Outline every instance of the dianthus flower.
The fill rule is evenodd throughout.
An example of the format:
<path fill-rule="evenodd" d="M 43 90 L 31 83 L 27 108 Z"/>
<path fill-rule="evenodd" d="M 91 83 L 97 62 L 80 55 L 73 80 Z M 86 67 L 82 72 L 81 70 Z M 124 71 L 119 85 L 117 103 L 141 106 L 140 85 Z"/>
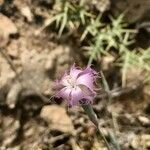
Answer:
<path fill-rule="evenodd" d="M 97 72 L 92 69 L 88 66 L 88 67 L 84 69 L 80 69 L 76 67 L 74 65 L 70 68 L 69 72 L 65 72 L 65 73 L 61 79 L 56 81 L 54 87 L 57 92 L 56 95 L 56 97 L 66 99 L 69 105 L 69 106 L 73 106 L 77 105 L 81 103 L 82 104 L 87 104 L 91 102 L 96 94 L 95 90 L 94 89 L 94 82 L 96 78 Z"/>

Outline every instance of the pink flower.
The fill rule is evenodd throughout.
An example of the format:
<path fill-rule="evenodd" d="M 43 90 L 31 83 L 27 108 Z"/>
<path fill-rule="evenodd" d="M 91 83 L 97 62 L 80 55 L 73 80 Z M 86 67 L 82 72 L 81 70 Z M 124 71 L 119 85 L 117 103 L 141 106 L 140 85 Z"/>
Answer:
<path fill-rule="evenodd" d="M 73 65 L 68 73 L 66 72 L 60 80 L 56 81 L 55 86 L 55 90 L 57 91 L 56 96 L 60 98 L 60 97 L 68 101 L 69 106 L 73 106 L 77 105 L 81 103 L 82 104 L 86 104 L 91 102 L 93 98 L 96 94 L 96 93 L 94 90 L 94 85 L 93 85 L 96 78 L 97 72 L 92 69 L 89 67 L 88 67 L 85 69 L 79 69 L 74 66 L 76 65 Z"/>

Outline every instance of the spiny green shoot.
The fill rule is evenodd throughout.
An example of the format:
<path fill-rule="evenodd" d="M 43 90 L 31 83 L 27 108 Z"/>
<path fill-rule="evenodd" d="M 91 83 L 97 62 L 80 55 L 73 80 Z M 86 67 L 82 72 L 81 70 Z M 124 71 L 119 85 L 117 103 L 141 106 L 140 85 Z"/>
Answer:
<path fill-rule="evenodd" d="M 110 24 L 102 22 L 101 18 L 102 14 L 96 15 L 86 6 L 86 0 L 82 0 L 75 3 L 71 1 L 63 0 L 59 0 L 54 3 L 57 7 L 54 14 L 48 19 L 46 21 L 42 29 L 43 29 L 50 25 L 55 23 L 58 30 L 59 37 L 64 33 L 64 29 L 68 29 L 65 31 L 72 31 L 73 28 L 78 33 L 79 37 L 81 43 L 87 43 L 82 47 L 86 47 L 89 57 L 88 65 L 90 64 L 95 60 L 101 61 L 101 56 L 109 54 L 110 56 L 113 50 L 118 55 L 118 59 L 114 62 L 120 66 L 122 71 L 122 85 L 125 86 L 126 84 L 126 78 L 129 68 L 134 67 L 135 65 L 145 71 L 146 76 L 145 81 L 146 82 L 150 80 L 150 54 L 149 50 L 141 50 L 137 52 L 137 50 L 130 51 L 129 47 L 134 43 L 134 39 L 133 35 L 137 32 L 134 30 L 128 29 L 126 24 L 123 19 L 125 14 L 122 14 L 116 18 L 110 16 Z"/>

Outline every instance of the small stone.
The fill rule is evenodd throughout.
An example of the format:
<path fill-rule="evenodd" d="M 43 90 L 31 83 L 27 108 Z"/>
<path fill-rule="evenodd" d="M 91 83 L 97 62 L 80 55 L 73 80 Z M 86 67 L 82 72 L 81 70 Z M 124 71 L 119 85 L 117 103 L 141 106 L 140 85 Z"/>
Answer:
<path fill-rule="evenodd" d="M 2 31 L 5 36 L 8 36 L 12 34 L 17 34 L 17 32 L 18 32 L 16 27 L 14 23 L 6 16 L 0 13 L 0 31 Z"/>
<path fill-rule="evenodd" d="M 111 5 L 110 0 L 92 0 L 92 4 L 96 7 L 96 9 L 102 13 L 110 9 L 110 3 Z"/>
<path fill-rule="evenodd" d="M 104 56 L 102 59 L 102 66 L 104 70 L 108 70 L 114 61 L 115 59 L 116 58 L 111 55 L 107 55 L 109 56 Z"/>
<path fill-rule="evenodd" d="M 131 147 L 135 150 L 143 150 L 141 149 L 145 150 L 149 149 L 150 145 L 150 135 L 148 134 L 144 134 L 140 135 L 137 135 L 131 142 Z"/>
<path fill-rule="evenodd" d="M 4 2 L 4 0 L 0 0 L 0 4 L 1 6 Z"/>
<path fill-rule="evenodd" d="M 18 32 L 16 27 L 14 23 L 7 17 L 4 15 L 0 13 L 0 46 L 1 48 L 7 45 L 7 44 L 9 40 L 9 35 L 17 34 L 17 32 Z"/>
<path fill-rule="evenodd" d="M 15 49 L 10 50 L 8 52 L 9 56 L 14 57 L 12 58 L 17 58 L 18 54 L 17 50 Z"/>
<path fill-rule="evenodd" d="M 138 146 L 139 140 L 140 139 L 136 138 L 132 140 L 131 145 L 133 149 L 136 149 Z"/>
<path fill-rule="evenodd" d="M 42 108 L 40 116 L 48 123 L 50 128 L 56 130 L 58 130 L 62 132 L 74 133 L 74 128 L 71 120 L 67 114 L 65 109 L 62 107 L 56 105 L 53 105 L 49 106 L 45 106 Z"/>
<path fill-rule="evenodd" d="M 88 126 L 87 133 L 88 137 L 89 135 L 90 137 L 95 135 L 96 133 L 96 127 L 92 125 L 90 126 Z"/>
<path fill-rule="evenodd" d="M 55 59 L 56 56 L 55 53 L 51 53 L 50 57 L 49 55 L 48 58 L 45 64 L 45 68 L 46 70 L 50 70 L 54 67 Z"/>
<path fill-rule="evenodd" d="M 27 20 L 28 22 L 32 22 L 33 18 L 33 15 L 29 7 L 28 6 L 24 6 L 24 7 L 20 9 L 20 10 L 22 14 Z"/>
<path fill-rule="evenodd" d="M 147 117 L 143 116 L 139 116 L 138 119 L 144 126 L 150 126 L 150 121 Z"/>
<path fill-rule="evenodd" d="M 3 122 L 3 130 L 2 134 L 3 138 L 3 144 L 6 146 L 10 146 L 16 138 L 17 136 L 17 131 L 18 131 L 20 127 L 20 124 L 19 120 L 15 120 L 15 118 L 8 116 L 9 117 L 4 117 Z"/>
<path fill-rule="evenodd" d="M 12 40 L 10 44 L 9 42 L 9 48 L 8 46 L 7 51 L 9 55 L 10 56 L 14 58 L 18 58 L 19 57 L 19 53 L 18 42 L 17 40 L 13 40 L 13 42 Z"/>
<path fill-rule="evenodd" d="M 141 0 L 143 1 L 139 0 L 111 0 L 111 5 L 112 5 L 111 9 L 112 13 L 116 16 L 126 11 L 126 13 L 124 13 L 124 19 L 127 23 L 131 24 L 136 22 L 136 23 L 141 21 L 139 20 L 145 21 L 143 20 L 148 20 L 150 19 L 150 15 L 148 15 L 150 12 L 149 5 L 150 7 L 150 1 L 148 0 Z M 128 11 L 127 9 L 128 7 Z"/>
<path fill-rule="evenodd" d="M 149 99 L 150 97 L 150 85 L 146 85 L 145 87 L 144 85 L 143 94 L 145 97 L 145 98 Z"/>
<path fill-rule="evenodd" d="M 31 137 L 34 133 L 34 128 L 29 128 L 27 131 L 26 129 L 25 136 L 27 138 Z"/>
<path fill-rule="evenodd" d="M 12 85 L 12 87 L 8 93 L 6 99 L 6 104 L 7 104 L 9 108 L 13 109 L 16 105 L 17 101 L 17 97 L 20 91 L 21 91 L 22 85 L 19 83 L 14 83 L 16 84 Z"/>
<path fill-rule="evenodd" d="M 20 150 L 21 148 L 21 146 L 19 145 L 9 148 L 6 149 L 8 150 Z"/>
<path fill-rule="evenodd" d="M 6 46 L 8 42 L 9 41 L 7 36 L 4 35 L 2 30 L 0 28 L 0 48 L 2 48 Z"/>

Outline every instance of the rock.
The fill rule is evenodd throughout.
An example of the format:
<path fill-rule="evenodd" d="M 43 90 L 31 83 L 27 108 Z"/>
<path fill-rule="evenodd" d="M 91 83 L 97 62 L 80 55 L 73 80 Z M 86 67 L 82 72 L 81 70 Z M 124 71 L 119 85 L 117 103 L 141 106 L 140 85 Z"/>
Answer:
<path fill-rule="evenodd" d="M 12 87 L 8 93 L 6 99 L 6 104 L 7 104 L 9 108 L 13 109 L 15 106 L 17 101 L 18 95 L 18 94 L 21 90 L 22 88 L 20 83 L 19 82 L 13 85 L 12 86 Z"/>
<path fill-rule="evenodd" d="M 92 0 L 91 3 L 91 4 L 95 6 L 96 9 L 102 13 L 110 9 L 110 3 L 111 5 L 110 0 Z"/>
<path fill-rule="evenodd" d="M 137 137 L 136 134 L 131 131 L 128 130 L 127 132 L 119 134 L 118 142 L 119 144 L 122 148 L 123 149 L 128 150 L 130 146 L 130 144 L 133 139 Z"/>
<path fill-rule="evenodd" d="M 135 85 L 141 81 L 143 81 L 145 77 L 146 76 L 142 75 L 142 69 L 137 67 L 130 67 L 127 71 L 126 76 L 126 80 L 124 81 L 124 85 L 129 86 Z"/>
<path fill-rule="evenodd" d="M 12 40 L 9 44 L 8 48 L 7 49 L 8 55 L 15 59 L 19 58 L 19 50 L 21 49 L 18 49 L 18 45 L 17 40 Z"/>
<path fill-rule="evenodd" d="M 14 77 L 15 79 L 15 72 L 13 71 L 12 70 L 9 64 L 6 59 L 5 59 L 1 53 L 0 54 L 0 90 L 2 88 L 10 82 L 10 79 L 11 81 Z"/>
<path fill-rule="evenodd" d="M 19 145 L 15 146 L 12 147 L 6 149 L 8 150 L 20 150 L 21 148 L 21 146 Z"/>
<path fill-rule="evenodd" d="M 123 125 L 136 125 L 136 120 L 134 116 L 133 118 L 133 115 L 127 113 L 122 116 L 119 116 L 118 118 L 118 122 Z"/>
<path fill-rule="evenodd" d="M 23 128 L 24 134 L 25 139 L 34 138 L 38 137 L 40 133 L 43 133 L 45 129 L 44 127 L 39 124 L 36 124 L 38 123 L 34 120 L 30 120 L 32 121 L 29 121 L 25 124 Z"/>
<path fill-rule="evenodd" d="M 2 131 L 3 140 L 3 142 L 2 140 L 4 146 L 10 146 L 17 137 L 17 131 L 18 131 L 20 127 L 20 123 L 19 120 L 16 120 L 12 117 L 4 117 L 3 122 L 3 127 L 2 125 L 3 133 Z"/>
<path fill-rule="evenodd" d="M 33 19 L 33 15 L 29 7 L 27 6 L 23 6 L 25 7 L 21 7 L 20 10 L 23 16 L 26 18 L 28 22 L 32 22 Z"/>
<path fill-rule="evenodd" d="M 136 136 L 131 142 L 131 147 L 135 150 L 145 150 L 149 149 L 150 145 L 150 135 L 148 134 L 141 134 L 143 135 Z"/>
<path fill-rule="evenodd" d="M 150 85 L 146 85 L 145 87 L 144 85 L 143 94 L 145 97 L 145 98 L 149 99 L 150 97 Z"/>
<path fill-rule="evenodd" d="M 134 23 L 140 21 L 144 19 L 145 20 L 149 20 L 150 18 L 150 14 L 149 16 L 150 10 L 150 1 L 148 0 L 125 0 L 127 1 L 123 0 L 111 0 L 111 4 L 112 4 L 111 8 L 114 15 L 115 14 L 117 16 L 124 12 L 125 12 L 125 18 L 128 23 Z"/>
<path fill-rule="evenodd" d="M 9 40 L 9 36 L 14 34 L 18 34 L 16 33 L 18 32 L 16 27 L 14 23 L 7 17 L 4 15 L 0 13 L 0 48 L 5 46 L 7 44 Z"/>
<path fill-rule="evenodd" d="M 15 78 L 16 74 L 12 69 L 5 57 L 0 53 L 0 89 L 7 85 L 9 83 L 7 92 L 5 88 L 4 88 L 6 92 L 3 94 L 3 91 L 0 95 L 0 97 L 2 97 L 1 95 L 6 95 L 6 101 L 3 97 L 0 100 L 3 99 L 2 103 L 7 104 L 10 108 L 14 108 L 17 102 L 23 98 L 24 99 L 30 95 L 35 95 L 39 97 L 44 102 L 49 103 L 49 99 L 42 95 L 51 95 L 52 91 L 51 85 L 54 80 L 55 76 L 58 75 L 60 76 L 62 71 L 63 73 L 68 67 L 69 63 L 67 63 L 72 61 L 72 57 L 69 57 L 70 52 L 72 47 L 68 46 L 59 46 L 55 50 L 55 46 L 52 51 L 50 51 L 46 49 L 40 52 L 34 49 L 32 50 L 28 50 L 24 48 L 22 50 L 18 47 L 18 43 L 13 41 L 17 41 L 19 40 L 14 40 L 8 45 L 11 47 L 7 48 L 7 52 L 9 56 L 13 57 L 12 62 L 16 68 L 16 72 L 20 75 L 21 80 L 18 83 L 18 78 Z M 64 57 L 67 59 L 61 59 L 61 63 L 60 61 L 59 60 L 60 57 Z M 60 65 L 54 65 L 57 64 L 60 63 L 62 64 Z M 23 104 L 24 108 L 27 106 Z M 18 96 L 22 97 L 18 99 Z M 67 54 L 69 56 L 66 58 Z M 35 105 L 33 106 L 37 106 L 39 105 Z M 34 67 L 37 66 L 39 67 Z"/>
<path fill-rule="evenodd" d="M 149 118 L 148 118 L 144 116 L 139 116 L 138 119 L 142 124 L 142 125 L 146 126 L 150 126 L 150 122 Z"/>
<path fill-rule="evenodd" d="M 0 0 L 0 4 L 1 6 L 4 2 L 4 0 Z"/>
<path fill-rule="evenodd" d="M 17 34 L 18 31 L 16 26 L 15 25 L 9 18 L 2 14 L 0 14 L 0 31 L 2 31 L 5 36 L 8 36 L 13 34 Z"/>
<path fill-rule="evenodd" d="M 8 42 L 8 37 L 3 34 L 3 31 L 0 30 L 0 48 L 3 48 Z"/>
<path fill-rule="evenodd" d="M 45 106 L 42 108 L 40 116 L 47 122 L 50 128 L 54 130 L 58 130 L 62 132 L 72 133 L 74 132 L 74 128 L 71 120 L 67 114 L 65 109 L 62 107 L 56 105 L 52 105 L 50 106 Z"/>
<path fill-rule="evenodd" d="M 102 66 L 103 70 L 109 70 L 110 69 L 112 65 L 115 60 L 115 57 L 111 55 L 106 55 L 108 56 L 104 56 L 102 59 Z"/>
<path fill-rule="evenodd" d="M 31 4 L 30 6 L 28 2 L 27 4 L 27 2 L 23 0 L 24 1 L 14 0 L 13 2 L 14 4 L 20 12 L 23 17 L 25 17 L 25 18 L 28 22 L 32 22 L 33 20 L 33 15 L 31 11 L 31 6 L 30 8 Z"/>
<path fill-rule="evenodd" d="M 93 149 L 98 150 L 107 150 L 107 149 L 102 141 L 103 140 L 98 140 L 96 137 L 93 142 Z"/>
<path fill-rule="evenodd" d="M 55 64 L 57 63 L 59 65 L 56 65 L 57 68 L 55 69 L 59 71 L 57 72 L 56 70 L 56 75 L 58 74 L 59 76 L 62 71 L 63 73 L 65 69 L 68 68 L 68 63 L 72 62 L 72 57 L 70 57 L 70 52 L 71 54 L 72 50 L 71 46 L 65 45 L 60 45 L 54 49 L 50 54 L 51 55 L 47 55 L 47 60 L 45 64 L 45 70 L 50 72 L 53 68 L 54 69 Z M 64 68 L 61 68 L 62 67 Z"/>

